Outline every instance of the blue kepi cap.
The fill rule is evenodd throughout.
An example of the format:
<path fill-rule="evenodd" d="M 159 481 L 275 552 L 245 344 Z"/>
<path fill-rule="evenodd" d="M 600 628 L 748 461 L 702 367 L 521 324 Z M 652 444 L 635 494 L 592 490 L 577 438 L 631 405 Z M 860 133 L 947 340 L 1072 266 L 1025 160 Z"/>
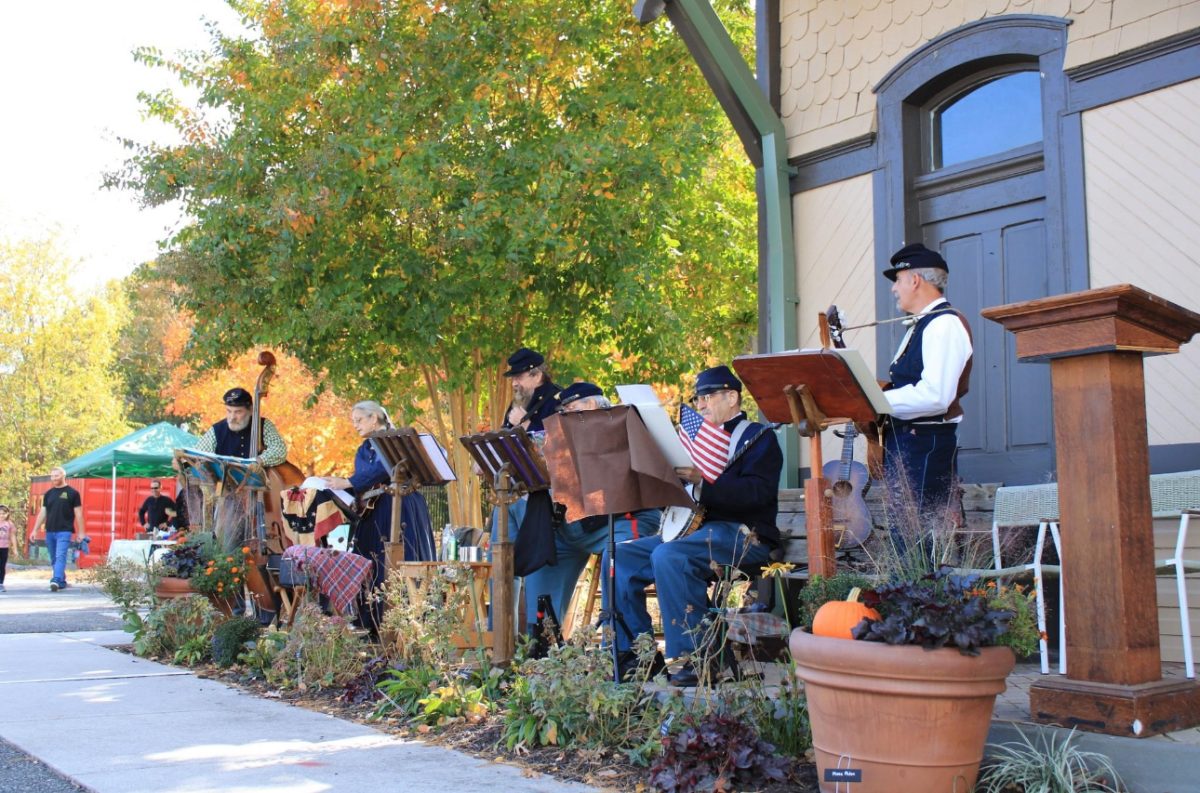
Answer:
<path fill-rule="evenodd" d="M 701 396 L 723 390 L 733 390 L 741 393 L 742 383 L 727 366 L 721 365 L 703 371 L 696 377 L 695 396 Z"/>
<path fill-rule="evenodd" d="M 531 370 L 544 363 L 544 357 L 539 353 L 528 348 L 522 347 L 512 354 L 507 360 L 510 369 L 504 373 L 504 376 L 511 377 Z"/>
<path fill-rule="evenodd" d="M 587 382 L 576 382 L 560 391 L 558 395 L 560 406 L 565 406 L 575 401 L 583 398 L 603 396 L 603 392 L 597 385 Z"/>

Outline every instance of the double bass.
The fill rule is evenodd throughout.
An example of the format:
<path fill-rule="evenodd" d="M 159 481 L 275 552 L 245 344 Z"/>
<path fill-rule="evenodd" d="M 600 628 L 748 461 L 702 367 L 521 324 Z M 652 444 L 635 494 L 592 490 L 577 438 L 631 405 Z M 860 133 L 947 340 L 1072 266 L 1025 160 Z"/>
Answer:
<path fill-rule="evenodd" d="M 279 465 L 264 467 L 267 489 L 256 491 L 252 516 L 254 536 L 248 541 L 252 562 L 246 569 L 246 583 L 256 605 L 261 621 L 267 624 L 274 620 L 277 609 L 274 590 L 267 567 L 269 555 L 282 553 L 288 543 L 282 529 L 284 522 L 281 509 L 282 491 L 303 481 L 303 475 L 295 465 L 285 460 Z M 253 404 L 250 446 L 250 459 L 256 459 L 259 453 L 262 434 L 261 400 L 266 396 L 276 368 L 276 359 L 271 351 L 260 351 L 257 364 L 264 367 L 256 381 Z"/>

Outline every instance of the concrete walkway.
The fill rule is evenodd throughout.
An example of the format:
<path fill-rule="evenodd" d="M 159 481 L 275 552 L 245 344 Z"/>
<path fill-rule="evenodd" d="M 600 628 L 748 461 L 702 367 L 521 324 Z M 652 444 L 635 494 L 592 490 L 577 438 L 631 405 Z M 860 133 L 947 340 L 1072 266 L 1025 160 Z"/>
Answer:
<path fill-rule="evenodd" d="M 0 737 L 97 793 L 315 793 L 322 791 L 402 790 L 413 793 L 500 790 L 510 793 L 595 790 L 545 777 L 527 778 L 521 768 L 484 761 L 455 751 L 396 738 L 366 726 L 250 695 L 181 670 L 107 649 L 106 644 L 127 644 L 129 635 L 118 631 L 0 634 Z"/>

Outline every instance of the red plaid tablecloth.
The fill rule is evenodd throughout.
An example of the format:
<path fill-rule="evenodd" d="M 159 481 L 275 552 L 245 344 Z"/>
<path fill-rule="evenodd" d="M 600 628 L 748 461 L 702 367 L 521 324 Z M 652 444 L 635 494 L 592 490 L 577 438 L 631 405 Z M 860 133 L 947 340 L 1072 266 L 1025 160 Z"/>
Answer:
<path fill-rule="evenodd" d="M 337 612 L 345 614 L 353 607 L 359 594 L 368 591 L 372 577 L 372 561 L 356 554 L 315 547 L 294 545 L 285 550 L 284 556 L 292 561 L 309 576 L 318 590 L 329 598 L 331 607 Z"/>

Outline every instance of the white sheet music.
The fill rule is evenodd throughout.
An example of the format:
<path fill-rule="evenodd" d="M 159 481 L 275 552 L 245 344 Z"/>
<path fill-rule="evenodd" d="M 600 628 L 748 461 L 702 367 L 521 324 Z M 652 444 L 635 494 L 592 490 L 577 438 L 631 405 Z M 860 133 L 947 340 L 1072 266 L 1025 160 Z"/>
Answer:
<path fill-rule="evenodd" d="M 634 406 L 646 427 L 667 460 L 674 467 L 692 467 L 694 463 L 679 438 L 674 424 L 663 407 L 658 397 L 649 385 L 641 384 L 617 385 L 616 390 L 622 404 Z"/>
<path fill-rule="evenodd" d="M 431 434 L 420 433 L 419 437 L 430 461 L 441 479 L 447 482 L 458 479 L 451 468 L 445 451 Z"/>
<path fill-rule="evenodd" d="M 323 477 L 309 476 L 299 485 L 300 489 L 327 490 L 345 506 L 351 506 L 354 502 L 354 496 L 345 490 L 333 489 L 329 487 L 327 479 Z"/>

